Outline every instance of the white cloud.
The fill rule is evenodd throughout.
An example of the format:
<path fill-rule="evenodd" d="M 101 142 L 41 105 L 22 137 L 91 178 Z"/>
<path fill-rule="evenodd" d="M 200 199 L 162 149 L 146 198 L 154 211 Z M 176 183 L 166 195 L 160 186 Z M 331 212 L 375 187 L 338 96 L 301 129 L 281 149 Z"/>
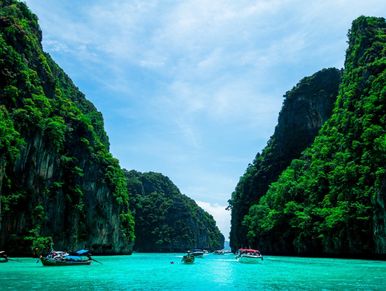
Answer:
<path fill-rule="evenodd" d="M 208 212 L 210 214 L 211 214 L 216 221 L 217 225 L 224 236 L 225 240 L 229 240 L 230 224 L 230 211 L 224 209 L 228 206 L 217 204 L 218 203 L 212 204 L 207 202 L 201 201 L 196 201 L 198 205 Z"/>
<path fill-rule="evenodd" d="M 277 27 L 289 22 L 282 18 L 280 23 L 272 23 L 271 19 L 292 4 L 288 1 L 186 1 L 167 6 L 161 1 L 129 1 L 117 0 L 110 1 L 108 5 L 100 1 L 91 3 L 77 12 L 83 17 L 75 18 L 64 7 L 60 10 L 63 21 L 58 25 L 50 25 L 57 40 L 48 40 L 47 45 L 54 43 L 63 43 L 62 49 L 71 50 L 75 57 L 95 72 L 95 79 L 105 85 L 107 89 L 132 92 L 133 83 L 127 80 L 131 71 L 150 70 L 144 74 L 156 73 L 168 79 L 164 88 L 167 92 L 158 91 L 157 95 L 143 96 L 150 101 L 155 98 L 159 100 L 166 112 L 180 120 L 175 124 L 187 138 L 196 143 L 200 138 L 193 125 L 196 121 L 192 116 L 201 111 L 219 121 L 228 122 L 237 119 L 246 124 L 261 123 L 261 107 L 250 104 L 272 104 L 269 114 L 277 114 L 280 95 L 267 98 L 266 94 L 259 93 L 258 86 L 262 78 L 273 78 L 272 67 L 278 64 L 298 62 L 301 50 L 304 48 L 305 36 L 303 32 L 295 32 L 275 34 Z M 55 51 L 61 47 L 51 45 Z M 105 77 L 106 67 L 110 75 Z M 90 60 L 99 60 L 94 65 Z"/>

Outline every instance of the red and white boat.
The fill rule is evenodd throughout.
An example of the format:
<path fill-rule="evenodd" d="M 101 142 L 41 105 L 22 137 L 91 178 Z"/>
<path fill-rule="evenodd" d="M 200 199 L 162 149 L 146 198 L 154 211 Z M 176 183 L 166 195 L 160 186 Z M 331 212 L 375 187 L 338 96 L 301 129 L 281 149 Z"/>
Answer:
<path fill-rule="evenodd" d="M 251 249 L 246 249 L 242 248 L 240 249 L 239 249 L 236 255 L 236 259 L 241 263 L 246 263 L 253 264 L 260 263 L 263 261 L 263 257 L 259 250 Z"/>

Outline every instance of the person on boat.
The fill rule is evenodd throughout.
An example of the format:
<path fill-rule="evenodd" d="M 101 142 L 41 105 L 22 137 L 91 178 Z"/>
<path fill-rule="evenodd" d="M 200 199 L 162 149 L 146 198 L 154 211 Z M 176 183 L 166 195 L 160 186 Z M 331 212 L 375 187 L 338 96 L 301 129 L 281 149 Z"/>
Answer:
<path fill-rule="evenodd" d="M 34 250 L 33 254 L 33 258 L 38 258 L 39 256 L 39 248 L 36 247 Z"/>

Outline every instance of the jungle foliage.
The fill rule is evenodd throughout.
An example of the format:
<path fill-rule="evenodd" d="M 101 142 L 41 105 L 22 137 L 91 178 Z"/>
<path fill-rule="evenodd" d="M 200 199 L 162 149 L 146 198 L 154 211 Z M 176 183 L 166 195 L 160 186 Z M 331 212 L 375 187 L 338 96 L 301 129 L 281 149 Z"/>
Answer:
<path fill-rule="evenodd" d="M 128 189 L 130 193 L 130 207 L 135 217 L 136 224 L 135 225 L 136 241 L 134 249 L 139 251 L 162 252 L 184 252 L 189 249 L 194 248 L 199 248 L 212 250 L 217 249 L 222 249 L 224 245 L 224 237 L 220 232 L 212 216 L 199 207 L 192 199 L 180 193 L 179 189 L 171 182 L 169 178 L 161 174 L 152 172 L 142 173 L 135 171 L 125 172 L 128 179 Z"/>

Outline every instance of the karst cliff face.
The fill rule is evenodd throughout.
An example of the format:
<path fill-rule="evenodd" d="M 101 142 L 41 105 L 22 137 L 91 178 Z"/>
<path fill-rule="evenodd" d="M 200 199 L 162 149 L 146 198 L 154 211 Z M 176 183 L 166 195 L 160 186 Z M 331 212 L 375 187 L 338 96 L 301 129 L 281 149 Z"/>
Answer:
<path fill-rule="evenodd" d="M 230 238 L 231 247 L 235 249 L 248 246 L 247 237 L 247 230 L 243 225 L 243 220 L 251 205 L 257 202 L 259 198 L 265 194 L 271 182 L 275 181 L 279 175 L 290 163 L 294 158 L 298 158 L 303 150 L 307 148 L 312 142 L 325 121 L 331 116 L 333 107 L 338 93 L 338 89 L 341 79 L 341 72 L 333 68 L 322 70 L 311 76 L 303 79 L 290 91 L 285 94 L 284 99 L 283 106 L 278 119 L 278 124 L 273 135 L 270 139 L 265 149 L 257 155 L 253 163 L 249 165 L 245 173 L 241 178 L 229 202 L 232 213 L 231 231 Z"/>
<path fill-rule="evenodd" d="M 0 173 L 0 249 L 5 249 L 10 253 L 30 255 L 31 251 L 40 252 L 52 242 L 55 249 L 91 248 L 94 253 L 113 254 L 122 254 L 131 253 L 134 240 L 134 222 L 128 207 L 128 195 L 125 176 L 117 161 L 110 155 L 108 139 L 104 130 L 102 116 L 77 88 L 68 77 L 42 49 L 41 42 L 41 33 L 36 16 L 31 13 L 23 2 L 10 1 L 0 1 Z"/>
<path fill-rule="evenodd" d="M 135 216 L 136 224 L 135 228 L 136 236 L 136 241 L 134 249 L 138 251 L 157 252 L 184 252 L 193 248 L 198 248 L 210 250 L 221 249 L 224 247 L 224 237 L 218 229 L 212 216 L 199 207 L 193 200 L 180 193 L 179 189 L 166 177 L 161 174 L 152 172 L 146 173 L 141 173 L 134 171 L 126 172 L 128 180 L 128 189 L 131 194 L 130 199 L 131 210 Z"/>
<path fill-rule="evenodd" d="M 244 216 L 243 223 L 248 244 L 261 249 L 266 253 L 292 255 L 331 256 L 386 258 L 386 213 L 385 209 L 386 193 L 385 189 L 386 179 L 386 107 L 386 22 L 384 18 L 368 17 L 361 16 L 354 21 L 348 35 L 348 46 L 343 74 L 338 96 L 331 115 L 323 125 L 311 145 L 281 173 L 275 182 L 271 183 L 266 193 L 249 208 L 248 214 Z"/>

